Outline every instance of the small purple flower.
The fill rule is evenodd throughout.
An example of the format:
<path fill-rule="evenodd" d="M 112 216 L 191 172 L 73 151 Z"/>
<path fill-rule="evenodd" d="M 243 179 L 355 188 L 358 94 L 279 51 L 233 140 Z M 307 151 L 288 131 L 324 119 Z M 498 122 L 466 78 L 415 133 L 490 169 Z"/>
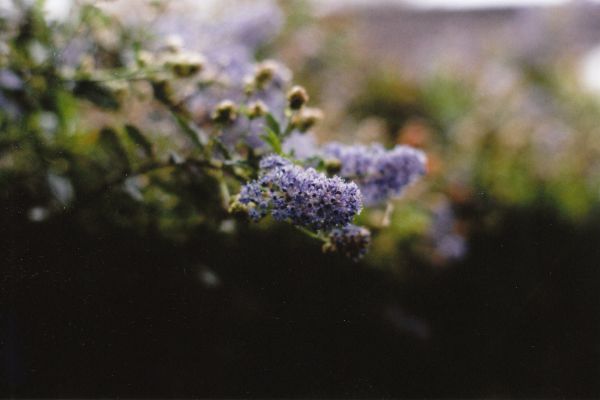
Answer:
<path fill-rule="evenodd" d="M 239 197 L 239 202 L 247 206 L 248 214 L 253 221 L 257 221 L 265 217 L 268 211 L 270 201 L 267 195 L 263 190 L 259 182 L 257 181 L 252 181 L 242 187 Z"/>
<path fill-rule="evenodd" d="M 262 171 L 269 170 L 280 167 L 289 166 L 293 164 L 290 161 L 280 156 L 276 155 L 269 155 L 260 160 L 259 167 Z"/>
<path fill-rule="evenodd" d="M 281 157 L 272 155 L 262 160 L 259 178 L 243 186 L 240 194 L 239 201 L 248 207 L 250 217 L 254 220 L 258 220 L 270 212 L 274 219 L 281 221 L 288 221 L 295 225 L 305 227 L 315 231 L 322 230 L 326 231 L 349 224 L 355 215 L 359 213 L 362 208 L 360 192 L 356 184 L 344 182 L 340 177 L 329 178 L 311 168 L 305 169 L 290 162 Z"/>
<path fill-rule="evenodd" d="M 324 250 L 327 251 L 329 250 L 338 252 L 343 254 L 352 260 L 356 261 L 363 257 L 367 252 L 371 242 L 371 234 L 369 230 L 363 227 L 350 224 L 349 225 L 336 229 L 332 230 L 329 236 L 329 242 L 325 245 Z"/>
<path fill-rule="evenodd" d="M 400 196 L 404 188 L 425 174 L 426 156 L 422 151 L 406 146 L 397 146 L 390 150 L 386 150 L 382 145 L 375 144 L 369 146 L 359 145 L 348 146 L 338 143 L 331 143 L 324 148 L 324 155 L 336 158 L 341 162 L 341 169 L 339 174 L 343 177 L 354 181 L 359 185 L 363 198 L 364 204 L 373 205 L 381 203 L 390 198 Z"/>

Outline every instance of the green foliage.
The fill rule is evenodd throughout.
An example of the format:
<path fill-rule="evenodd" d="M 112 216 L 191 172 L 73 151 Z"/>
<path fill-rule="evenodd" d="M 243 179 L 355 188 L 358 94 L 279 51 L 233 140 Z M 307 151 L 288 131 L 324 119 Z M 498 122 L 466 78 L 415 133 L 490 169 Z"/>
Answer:
<path fill-rule="evenodd" d="M 98 82 L 87 80 L 80 80 L 75 83 L 73 94 L 78 97 L 88 100 L 97 106 L 104 109 L 111 110 L 118 110 L 120 106 L 118 99 L 110 89 Z"/>
<path fill-rule="evenodd" d="M 262 135 L 261 137 L 264 141 L 270 145 L 273 151 L 277 154 L 282 154 L 282 150 L 281 141 L 277 133 L 269 128 L 266 129 L 266 134 Z"/>
<path fill-rule="evenodd" d="M 126 124 L 125 129 L 127 134 L 132 141 L 141 148 L 147 158 L 154 158 L 154 151 L 153 147 L 151 143 L 138 128 L 130 124 Z"/>
<path fill-rule="evenodd" d="M 265 119 L 267 126 L 271 132 L 275 134 L 275 136 L 280 136 L 281 134 L 281 130 L 280 126 L 278 122 L 273 116 L 271 113 L 267 113 L 265 117 Z"/>
<path fill-rule="evenodd" d="M 127 82 L 155 82 L 153 73 L 132 66 L 124 67 L 124 55 L 141 35 L 123 27 L 99 9 L 89 4 L 79 8 L 75 14 L 80 18 L 64 24 L 50 23 L 43 18 L 40 6 L 22 6 L 18 10 L 21 19 L 2 24 L 2 40 L 6 42 L 8 52 L 0 56 L 0 68 L 10 85 L 0 85 L 0 123 L 2 130 L 0 137 L 0 172 L 1 202 L 19 214 L 25 223 L 29 219 L 37 222 L 72 217 L 92 232 L 99 225 L 115 225 L 137 230 L 156 229 L 167 237 L 183 239 L 200 221 L 216 224 L 226 212 L 220 202 L 217 176 L 218 168 L 198 161 L 192 169 L 188 157 L 194 151 L 168 138 L 163 138 L 128 119 L 123 109 L 139 101 L 129 90 Z M 208 140 L 200 128 L 194 125 L 184 111 L 173 104 L 165 94 L 157 91 L 155 99 L 167 106 L 161 118 L 168 121 L 168 114 L 175 120 L 174 132 L 190 139 L 193 145 L 202 148 Z M 77 66 L 64 65 L 61 56 L 76 30 L 87 51 Z M 106 29 L 121 39 L 118 48 L 96 41 Z M 182 154 L 174 164 L 169 154 Z"/>

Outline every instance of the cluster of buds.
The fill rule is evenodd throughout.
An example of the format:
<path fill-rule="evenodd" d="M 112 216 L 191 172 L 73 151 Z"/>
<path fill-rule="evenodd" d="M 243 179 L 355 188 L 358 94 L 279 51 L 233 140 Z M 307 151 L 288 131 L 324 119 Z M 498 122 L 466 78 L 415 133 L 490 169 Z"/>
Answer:
<path fill-rule="evenodd" d="M 306 90 L 301 86 L 295 85 L 288 91 L 287 96 L 288 106 L 291 111 L 290 122 L 291 127 L 301 132 L 306 132 L 323 119 L 323 113 L 319 108 L 307 107 L 305 106 L 309 99 L 309 96 Z"/>

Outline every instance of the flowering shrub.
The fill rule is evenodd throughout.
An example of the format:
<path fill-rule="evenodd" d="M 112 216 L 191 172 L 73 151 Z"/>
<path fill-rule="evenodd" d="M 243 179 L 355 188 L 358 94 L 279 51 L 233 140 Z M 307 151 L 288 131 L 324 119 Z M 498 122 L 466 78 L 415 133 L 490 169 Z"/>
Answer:
<path fill-rule="evenodd" d="M 3 52 L 0 65 L 4 160 L 1 173 L 6 197 L 20 195 L 9 189 L 21 187 L 30 194 L 24 205 L 31 220 L 40 221 L 66 213 L 79 216 L 110 193 L 131 198 L 124 207 L 138 216 L 132 218 L 106 211 L 121 224 L 157 221 L 163 231 L 176 236 L 197 224 L 220 225 L 243 212 L 256 222 L 270 215 L 274 220 L 288 222 L 323 243 L 326 251 L 337 250 L 355 260 L 365 255 L 371 237 L 367 228 L 352 225 L 364 206 L 377 206 L 401 194 L 404 188 L 425 173 L 425 156 L 422 152 L 402 145 L 387 151 L 382 145 L 349 146 L 333 143 L 317 146 L 308 132 L 324 117 L 319 109 L 307 106 L 309 95 L 303 87 L 291 84 L 291 72 L 275 60 L 253 61 L 246 52 L 236 52 L 225 47 L 227 57 L 208 46 L 203 53 L 185 48 L 183 42 L 172 38 L 161 44 L 126 28 L 94 6 L 87 5 L 73 11 L 89 32 L 71 41 L 70 35 L 77 23 L 48 23 L 39 7 L 18 7 L 18 18 L 6 24 L 2 33 Z M 119 40 L 106 40 L 107 30 Z M 27 158 L 29 167 L 20 163 Z"/>

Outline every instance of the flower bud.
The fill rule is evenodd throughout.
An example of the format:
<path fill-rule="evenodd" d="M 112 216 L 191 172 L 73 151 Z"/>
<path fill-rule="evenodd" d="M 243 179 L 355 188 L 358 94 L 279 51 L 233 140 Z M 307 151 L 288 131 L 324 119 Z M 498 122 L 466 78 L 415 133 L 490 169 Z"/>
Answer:
<path fill-rule="evenodd" d="M 325 170 L 330 174 L 335 174 L 339 172 L 340 172 L 342 166 L 341 161 L 335 158 L 328 158 L 330 159 L 325 159 L 324 162 Z"/>
<path fill-rule="evenodd" d="M 244 93 L 248 96 L 252 95 L 256 88 L 254 80 L 252 77 L 245 77 L 243 81 L 243 87 Z"/>
<path fill-rule="evenodd" d="M 212 118 L 215 122 L 224 124 L 233 122 L 237 117 L 237 106 L 231 100 L 225 100 L 218 103 L 212 114 Z"/>
<path fill-rule="evenodd" d="M 205 63 L 204 58 L 200 54 L 190 53 L 177 53 L 167 58 L 165 65 L 172 70 L 175 75 L 179 77 L 189 77 L 201 71 Z"/>
<path fill-rule="evenodd" d="M 268 108 L 265 103 L 259 100 L 249 103 L 248 106 L 248 118 L 253 119 L 264 116 L 264 115 L 268 113 Z"/>
<path fill-rule="evenodd" d="M 270 60 L 266 60 L 258 64 L 254 76 L 254 82 L 257 88 L 262 88 L 268 84 L 274 77 L 278 69 L 278 65 L 274 61 Z"/>
<path fill-rule="evenodd" d="M 317 123 L 323 119 L 323 113 L 320 109 L 316 108 L 307 108 L 300 109 L 300 112 L 292 116 L 291 121 L 292 126 L 296 129 L 300 130 L 301 132 L 305 132 L 311 128 Z"/>
<path fill-rule="evenodd" d="M 309 100 L 309 96 L 304 88 L 300 86 L 295 86 L 290 89 L 287 95 L 288 102 L 290 109 L 294 110 L 298 110 Z"/>

